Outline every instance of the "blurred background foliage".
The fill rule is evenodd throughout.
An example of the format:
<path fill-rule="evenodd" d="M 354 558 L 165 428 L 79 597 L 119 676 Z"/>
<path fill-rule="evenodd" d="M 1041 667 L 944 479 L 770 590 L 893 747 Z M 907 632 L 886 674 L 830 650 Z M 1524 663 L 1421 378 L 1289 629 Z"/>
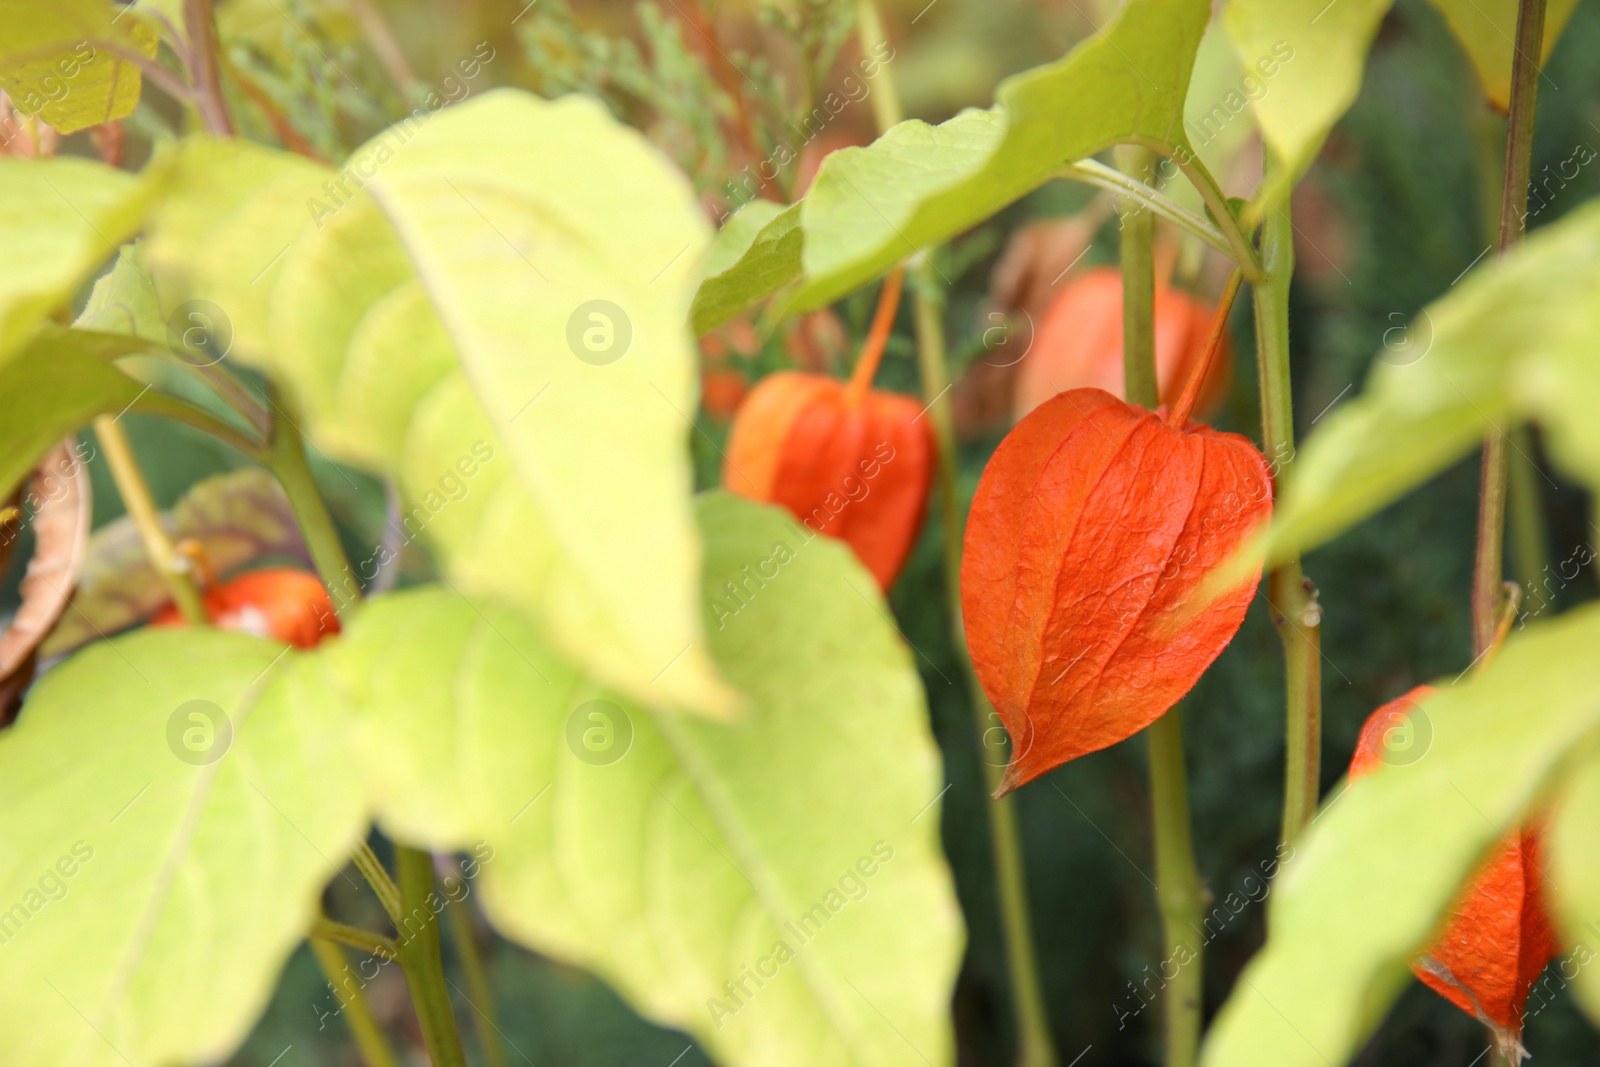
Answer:
<path fill-rule="evenodd" d="M 823 0 L 632 3 L 589 0 L 224 0 L 218 10 L 247 134 L 270 143 L 298 136 L 313 153 L 334 161 L 432 92 L 452 101 L 498 84 L 595 93 L 688 170 L 714 219 L 753 195 L 797 196 L 825 151 L 872 139 L 871 102 L 843 79 L 860 77 L 851 3 Z M 1400 0 L 1380 31 L 1360 96 L 1295 199 L 1298 269 L 1291 308 L 1297 428 L 1302 438 L 1323 411 L 1358 389 L 1369 362 L 1388 345 L 1426 342 L 1426 324 L 1409 321 L 1490 248 L 1505 122 L 1487 111 L 1468 63 L 1434 9 L 1421 0 Z M 1153 892 L 1143 741 L 1138 737 L 1057 770 L 1018 794 L 1042 977 L 1063 1064 L 1156 1064 L 1159 1021 L 1161 939 Z M 1468 603 L 1477 485 L 1476 457 L 1307 558 L 1324 610 L 1325 788 L 1336 787 L 1366 714 L 1417 683 L 1460 672 L 1471 658 Z M 1199 866 L 1215 898 L 1207 948 L 1207 1008 L 1214 1011 L 1263 937 L 1265 871 L 1274 857 L 1282 782 L 1282 657 L 1263 603 L 1183 705 Z M 954 1005 L 962 1065 L 1010 1062 L 1009 1008 L 978 760 L 1000 757 L 976 738 L 944 611 L 938 523 L 931 522 L 891 601 L 921 668 L 952 788 L 944 800 L 944 837 L 971 935 Z M 932 121 L 989 101 L 1002 76 L 1055 58 L 1093 29 L 1113 0 L 898 0 L 889 6 L 894 73 L 908 113 Z M 1082 188 L 1050 186 L 940 252 L 952 352 L 972 369 L 958 386 L 963 492 L 970 494 L 1006 423 L 1008 377 L 995 371 L 993 275 L 1011 234 L 1032 223 L 1078 220 L 1084 265 L 1116 262 L 1116 218 L 1079 215 L 1091 198 Z M 644 1023 L 599 981 L 497 941 L 489 958 L 510 1063 L 698 1067 L 708 1062 L 686 1037 Z M 1541 82 L 1529 227 L 1545 226 L 1600 190 L 1600 165 L 1570 166 L 1600 154 L 1600 2 L 1581 3 Z M 692 441 L 703 485 L 716 483 L 727 413 L 748 381 L 788 364 L 844 370 L 872 307 L 867 292 L 797 324 L 747 323 L 706 340 L 707 403 Z M 1535 432 L 1517 442 L 1528 462 L 1519 475 L 1541 521 L 1514 531 L 1510 570 L 1528 589 L 1523 612 L 1555 612 L 1596 595 L 1592 543 L 1584 497 L 1542 461 Z M 304 948 L 236 1064 L 343 1064 L 357 1063 L 331 994 Z M 1468 1067 L 1485 1048 L 1476 1022 L 1414 983 L 1357 1062 L 1364 1067 Z M 192 482 L 240 463 L 224 447 L 174 424 L 128 416 L 129 429 L 159 502 L 170 506 Z M 1600 1039 L 1553 980 L 1531 1002 L 1526 1042 L 1546 1067 L 1600 1063 Z M 383 540 L 384 488 L 367 476 L 321 461 L 317 473 L 355 559 Z M 1249 313 L 1241 307 L 1233 319 L 1236 367 L 1218 425 L 1253 436 L 1258 431 Z M 739 178 L 818 106 L 829 106 L 826 126 L 767 182 Z M 133 157 L 179 132 L 177 113 L 155 93 L 129 124 Z M 916 394 L 908 312 L 903 312 L 879 383 Z M 400 1032 L 412 1025 L 400 975 L 383 973 L 368 991 L 379 1017 Z M 333 910 L 382 925 L 371 897 L 335 879 Z M 114 488 L 94 461 L 96 525 L 121 514 Z M 400 581 L 427 576 L 431 564 L 410 546 Z M 5 611 L 13 608 L 26 542 L 7 575 Z M 1213 294 L 1219 281 L 1202 268 L 1192 284 Z"/>

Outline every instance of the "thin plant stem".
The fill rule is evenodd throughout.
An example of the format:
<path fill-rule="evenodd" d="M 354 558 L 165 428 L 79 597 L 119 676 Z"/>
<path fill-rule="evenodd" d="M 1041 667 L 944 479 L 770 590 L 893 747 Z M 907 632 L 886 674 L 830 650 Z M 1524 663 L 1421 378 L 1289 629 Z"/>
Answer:
<path fill-rule="evenodd" d="M 1499 253 L 1503 256 L 1522 242 L 1525 234 L 1528 188 L 1546 0 L 1520 0 L 1514 49 L 1499 232 Z M 1480 480 L 1480 497 L 1472 598 L 1474 658 L 1481 657 L 1493 644 L 1503 587 L 1503 576 L 1509 445 L 1504 424 L 1491 427 L 1485 439 Z"/>
<path fill-rule="evenodd" d="M 1169 1067 L 1190 1067 L 1196 1062 L 1202 1023 L 1203 995 L 1203 941 L 1193 935 L 1200 927 L 1208 895 L 1199 875 L 1193 848 L 1181 719 L 1182 708 L 1178 704 L 1145 730 L 1148 750 L 1158 904 L 1168 965 L 1179 968 L 1164 988 L 1164 1063 Z"/>
<path fill-rule="evenodd" d="M 477 942 L 471 907 L 464 896 L 461 900 L 452 899 L 444 909 L 450 924 L 453 945 L 465 980 L 479 1045 L 488 1067 L 509 1067 L 500 1037 L 492 990 L 482 955 Z M 450 877 L 462 878 L 458 868 Z"/>
<path fill-rule="evenodd" d="M 1244 227 L 1234 213 L 1228 199 L 1215 179 L 1196 154 L 1186 150 L 1173 150 L 1167 146 L 1152 144 L 1148 146 L 1171 159 L 1196 188 L 1219 228 L 1229 242 L 1234 262 L 1244 271 L 1245 277 L 1253 283 L 1259 283 L 1264 277 L 1264 265 L 1251 244 Z"/>
<path fill-rule="evenodd" d="M 398 958 L 410 988 L 420 1027 L 432 1067 L 465 1067 L 466 1063 L 443 969 L 436 905 L 439 901 L 435 888 L 431 854 L 418 849 L 396 845 L 398 882 L 402 895 L 403 916 L 398 931 Z"/>
<path fill-rule="evenodd" d="M 1281 832 L 1282 843 L 1291 844 L 1312 818 L 1320 793 L 1321 749 L 1321 694 L 1320 607 L 1296 553 L 1267 575 L 1267 591 L 1272 618 L 1284 647 L 1286 690 L 1286 776 Z M 1266 277 L 1253 288 L 1263 446 L 1275 478 L 1275 495 L 1282 498 L 1295 456 L 1289 350 L 1289 289 L 1294 267 L 1292 219 L 1287 205 L 1271 212 L 1262 225 L 1261 257 Z M 1268 152 L 1264 164 L 1267 182 L 1278 165 Z"/>
<path fill-rule="evenodd" d="M 310 943 L 312 952 L 341 1005 L 341 1013 L 366 1067 L 398 1067 L 398 1063 L 360 990 L 345 979 L 349 971 L 347 959 L 339 945 L 313 937 Z"/>
<path fill-rule="evenodd" d="M 152 565 L 161 576 L 185 622 L 195 626 L 208 626 L 209 622 L 198 586 L 193 579 L 188 561 L 177 553 L 163 523 L 125 431 L 115 417 L 101 416 L 94 420 L 93 426 L 104 452 L 117 488 Z"/>
<path fill-rule="evenodd" d="M 964 522 L 957 482 L 957 454 L 939 285 L 929 249 L 917 255 L 911 265 L 914 321 L 922 392 L 936 445 L 945 589 L 952 643 L 963 669 L 972 704 L 980 751 L 993 714 L 972 664 L 962 621 L 960 577 Z M 1017 1067 L 1056 1067 L 1056 1057 L 1034 947 L 1026 889 L 1025 866 L 1012 795 L 1006 794 L 985 805 L 989 819 L 998 901 L 1017 1031 Z M 871 100 L 880 134 L 904 119 L 893 74 L 886 67 L 877 80 Z M 886 40 L 876 0 L 857 0 L 857 25 L 860 44 L 864 54 L 876 54 Z M 992 797 L 1000 788 L 1003 769 L 983 760 L 987 791 Z"/>
<path fill-rule="evenodd" d="M 184 15 L 190 41 L 188 63 L 194 82 L 194 102 L 207 131 L 223 136 L 234 136 L 235 130 L 221 82 L 219 60 L 220 48 L 211 0 L 184 0 Z"/>
<path fill-rule="evenodd" d="M 1164 1067 L 1193 1067 L 1199 1043 L 1202 1018 L 1203 966 L 1201 947 L 1190 934 L 1198 927 L 1205 900 L 1194 852 L 1187 789 L 1180 708 L 1173 707 L 1147 729 L 1153 835 L 1157 864 L 1157 905 L 1161 918 L 1166 959 L 1178 963 L 1178 971 L 1164 986 Z M 1152 410 L 1158 405 L 1154 336 L 1154 218 L 1142 209 L 1124 217 L 1121 238 L 1124 302 L 1124 361 L 1125 399 Z M 1127 152 L 1118 161 L 1136 175 L 1148 164 L 1148 154 Z"/>
<path fill-rule="evenodd" d="M 307 460 L 303 441 L 293 423 L 278 403 L 274 400 L 275 420 L 273 440 L 264 460 L 282 484 L 310 552 L 314 566 L 328 589 L 336 612 L 341 613 L 359 599 L 359 587 L 355 581 L 336 528 L 317 487 Z"/>
<path fill-rule="evenodd" d="M 1508 507 L 1515 577 L 1524 589 L 1531 590 L 1543 579 L 1550 567 L 1548 527 L 1544 510 L 1541 484 L 1542 476 L 1534 460 L 1535 448 L 1533 436 L 1525 425 L 1513 428 L 1510 432 L 1512 454 L 1510 458 Z"/>
<path fill-rule="evenodd" d="M 952 642 L 962 665 L 971 698 L 980 750 L 994 715 L 971 661 L 962 620 L 960 585 L 963 521 L 956 474 L 957 458 L 942 319 L 936 277 L 924 256 L 913 262 L 913 306 L 922 389 L 937 446 L 944 575 Z M 1001 787 L 1003 768 L 984 759 L 985 783 L 992 800 L 987 804 L 999 907 L 1016 1018 L 1018 1067 L 1054 1067 L 1057 1061 L 1038 971 L 1026 891 L 1025 866 L 1012 793 L 995 796 Z"/>
<path fill-rule="evenodd" d="M 371 886 L 392 922 L 398 927 L 403 913 L 400 890 L 367 842 L 361 841 L 352 856 L 353 863 Z"/>
<path fill-rule="evenodd" d="M 1235 252 L 1227 237 L 1203 217 L 1181 206 L 1153 187 L 1092 159 L 1071 163 L 1058 172 L 1058 177 L 1090 185 L 1136 201 L 1159 216 L 1173 223 L 1232 259 Z"/>
<path fill-rule="evenodd" d="M 849 382 L 848 393 L 857 402 L 868 389 L 874 380 L 894 322 L 900 299 L 903 280 L 903 268 L 897 266 L 885 279 L 871 325 Z"/>
<path fill-rule="evenodd" d="M 315 919 L 309 936 L 314 939 L 346 946 L 370 955 L 375 955 L 392 960 L 398 957 L 398 946 L 390 939 L 382 935 L 357 927 L 335 921 L 324 916 Z"/>
<path fill-rule="evenodd" d="M 1182 429 L 1199 397 L 1225 333 L 1229 316 L 1243 279 L 1242 271 L 1236 267 L 1228 279 L 1214 315 L 1212 326 L 1201 357 L 1195 364 L 1181 394 L 1175 402 L 1167 418 L 1168 424 Z"/>
<path fill-rule="evenodd" d="M 1154 249 L 1154 215 L 1137 200 L 1129 197 L 1119 215 L 1123 306 L 1124 399 L 1153 410 L 1159 403 L 1159 386 L 1155 356 L 1154 296 L 1155 286 Z M 1119 170 L 1138 182 L 1150 167 L 1152 155 L 1147 149 L 1119 145 L 1116 154 Z"/>

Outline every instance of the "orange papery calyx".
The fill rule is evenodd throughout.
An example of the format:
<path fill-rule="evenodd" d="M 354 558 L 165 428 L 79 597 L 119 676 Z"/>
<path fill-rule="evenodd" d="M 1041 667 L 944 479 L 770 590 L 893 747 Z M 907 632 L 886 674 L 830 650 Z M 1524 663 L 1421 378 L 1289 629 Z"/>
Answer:
<path fill-rule="evenodd" d="M 1068 281 L 1039 320 L 1031 346 L 1018 365 L 1013 392 L 1013 417 L 1019 421 L 1047 399 L 1070 388 L 1093 387 L 1123 397 L 1122 278 L 1116 268 L 1096 267 Z M 1155 294 L 1154 328 L 1159 396 L 1163 402 L 1172 403 L 1186 380 L 1191 380 L 1216 309 L 1182 290 L 1159 282 Z M 1232 352 L 1225 339 L 1215 358 L 1216 371 L 1205 376 L 1205 386 L 1194 407 L 1203 414 L 1213 408 L 1225 391 Z"/>
<path fill-rule="evenodd" d="M 751 390 L 734 418 L 725 455 L 723 482 L 728 489 L 747 497 L 784 506 L 811 530 L 846 541 L 885 591 L 892 585 L 913 548 L 925 516 L 935 454 L 933 440 L 919 404 L 909 396 L 870 388 L 895 318 L 903 274 L 898 268 L 886 279 L 869 333 L 848 383 L 818 374 L 782 372 L 766 377 Z"/>
<path fill-rule="evenodd" d="M 1437 934 L 1410 965 L 1419 980 L 1486 1025 L 1507 1062 L 1518 1065 L 1528 1055 L 1521 1040 L 1526 1004 L 1534 985 L 1559 948 L 1546 897 L 1542 864 L 1544 821 L 1535 815 L 1503 837 L 1468 881 Z M 1415 746 L 1417 705 L 1436 690 L 1422 685 L 1376 709 L 1363 726 L 1349 770 L 1350 785 L 1387 763 L 1411 763 L 1423 755 Z"/>
<path fill-rule="evenodd" d="M 1236 281 L 1232 281 L 1206 347 L 1178 404 L 1166 418 L 1094 388 L 1061 392 L 1028 414 L 1000 444 L 981 477 L 967 527 L 961 578 L 965 629 L 978 677 L 1013 741 L 1013 755 L 998 792 L 1002 794 L 1076 757 L 1107 747 L 1145 728 L 1182 698 L 1237 632 L 1260 580 L 1255 572 L 1217 595 L 1201 584 L 1271 515 L 1272 483 L 1265 457 L 1245 438 L 1188 422 L 1187 416 L 1219 345 Z"/>
<path fill-rule="evenodd" d="M 328 591 L 316 575 L 296 568 L 279 567 L 249 571 L 208 587 L 201 597 L 209 621 L 219 628 L 240 631 L 287 642 L 303 649 L 316 646 L 323 638 L 341 632 Z M 173 627 L 186 625 L 176 607 L 169 604 L 150 618 L 150 627 Z"/>

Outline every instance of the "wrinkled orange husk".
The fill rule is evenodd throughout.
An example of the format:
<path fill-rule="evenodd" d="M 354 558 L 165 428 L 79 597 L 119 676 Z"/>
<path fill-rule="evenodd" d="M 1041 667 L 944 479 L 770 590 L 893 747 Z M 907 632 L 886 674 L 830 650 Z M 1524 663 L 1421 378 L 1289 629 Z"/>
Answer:
<path fill-rule="evenodd" d="M 1270 517 L 1272 488 L 1266 461 L 1245 438 L 1193 424 L 1181 431 L 1099 389 L 1079 389 L 1057 395 L 1030 414 L 1002 441 L 981 477 L 967 528 L 960 586 L 967 637 L 978 676 L 1013 740 L 1013 757 L 999 791 L 1006 792 L 1071 759 L 1109 746 L 1143 729 L 1179 701 L 1237 632 L 1258 584 L 1258 573 L 1202 607 L 1193 597 L 1206 575 Z"/>
<path fill-rule="evenodd" d="M 1013 417 L 1019 421 L 1049 398 L 1067 389 L 1097 388 L 1121 397 L 1124 389 L 1122 283 L 1119 271 L 1109 267 L 1090 270 L 1065 285 L 1038 325 L 1031 348 L 1019 364 L 1013 397 Z M 1158 286 L 1155 297 L 1155 332 L 1158 385 L 1162 403 L 1173 404 L 1205 347 L 1215 309 L 1180 290 Z M 1225 333 L 1195 408 L 1198 417 L 1213 409 L 1226 391 L 1231 363 L 1231 349 Z"/>
<path fill-rule="evenodd" d="M 1425 984 L 1489 1027 L 1507 1060 L 1518 1064 L 1527 1055 L 1521 1044 L 1522 1020 L 1529 994 L 1542 971 L 1559 950 L 1545 895 L 1541 855 L 1544 827 L 1537 819 L 1509 834 L 1467 884 L 1441 931 L 1412 964 L 1413 973 Z M 1352 783 L 1384 762 L 1385 740 L 1391 731 L 1402 727 L 1415 704 L 1435 690 L 1423 685 L 1375 710 L 1364 726 L 1349 770 Z"/>
<path fill-rule="evenodd" d="M 215 626 L 288 642 L 302 649 L 314 647 L 324 638 L 340 632 L 340 626 L 326 589 L 315 575 L 293 568 L 267 568 L 245 573 L 217 584 L 203 594 L 203 603 L 208 617 Z M 149 626 L 184 626 L 184 620 L 175 606 L 169 604 L 150 619 Z"/>
<path fill-rule="evenodd" d="M 893 584 L 915 543 L 925 516 L 935 450 L 919 405 L 911 397 L 869 389 L 854 398 L 844 382 L 816 375 L 782 372 L 763 379 L 747 396 L 732 423 L 722 479 L 727 488 L 750 498 L 784 506 L 811 530 L 848 542 L 885 591 Z"/>

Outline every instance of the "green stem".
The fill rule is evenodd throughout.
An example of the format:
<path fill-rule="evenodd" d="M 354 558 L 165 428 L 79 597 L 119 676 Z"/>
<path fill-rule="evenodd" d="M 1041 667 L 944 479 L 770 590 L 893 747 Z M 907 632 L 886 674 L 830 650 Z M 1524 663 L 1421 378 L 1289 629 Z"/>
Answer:
<path fill-rule="evenodd" d="M 1260 282 L 1264 277 L 1264 268 L 1247 235 L 1243 224 L 1235 215 L 1227 197 L 1213 176 L 1192 150 L 1184 149 L 1173 150 L 1166 146 L 1151 145 L 1155 149 L 1170 158 L 1195 187 L 1230 245 L 1234 262 L 1252 283 Z"/>
<path fill-rule="evenodd" d="M 1202 1019 L 1203 965 L 1200 946 L 1190 934 L 1198 928 L 1205 898 L 1194 853 L 1187 790 L 1180 708 L 1174 707 L 1149 727 L 1147 731 L 1154 844 L 1157 861 L 1157 904 L 1161 916 L 1167 960 L 1178 964 L 1178 972 L 1164 987 L 1164 1067 L 1191 1067 L 1195 1063 Z M 1122 218 L 1121 253 L 1124 282 L 1124 372 L 1127 401 L 1153 410 L 1158 404 L 1154 338 L 1153 217 L 1146 211 Z M 1146 165 L 1147 159 L 1126 152 L 1118 162 L 1135 174 Z"/>
<path fill-rule="evenodd" d="M 1155 282 L 1154 261 L 1154 215 L 1135 199 L 1129 198 L 1120 214 L 1123 309 L 1123 339 L 1124 399 L 1153 410 L 1160 404 L 1155 354 L 1154 299 Z M 1116 153 L 1119 168 L 1133 180 L 1140 181 L 1150 166 L 1152 154 L 1144 148 L 1119 146 Z"/>
<path fill-rule="evenodd" d="M 912 262 L 913 306 L 922 389 L 937 446 L 945 591 L 953 645 L 962 664 L 971 696 L 980 753 L 993 714 L 973 667 L 962 621 L 960 583 L 963 522 L 956 472 L 957 457 L 944 336 L 936 277 L 925 255 Z M 1025 868 L 1012 793 L 987 803 L 999 907 L 1016 1018 L 1019 1067 L 1053 1067 L 1057 1062 L 1035 954 L 1025 882 Z M 1000 787 L 1004 768 L 983 760 L 987 791 L 992 796 Z"/>
<path fill-rule="evenodd" d="M 1202 1021 L 1203 997 L 1203 940 L 1192 935 L 1199 931 L 1208 896 L 1199 876 L 1192 841 L 1180 705 L 1172 708 L 1146 730 L 1151 781 L 1151 797 L 1156 857 L 1157 894 L 1168 964 L 1179 968 L 1165 988 L 1164 1062 L 1169 1067 L 1188 1067 L 1196 1062 Z"/>
<path fill-rule="evenodd" d="M 324 916 L 319 916 L 314 921 L 309 936 L 313 939 L 350 947 L 369 955 L 377 955 L 386 959 L 397 959 L 397 946 L 391 939 L 364 929 L 335 921 Z"/>
<path fill-rule="evenodd" d="M 282 484 L 312 557 L 314 566 L 328 589 L 336 612 L 341 613 L 359 599 L 360 591 L 338 536 L 336 527 L 327 509 L 309 466 L 303 442 L 295 426 L 278 402 L 274 401 L 274 438 L 263 459 Z"/>
<path fill-rule="evenodd" d="M 362 840 L 351 857 L 355 865 L 371 886 L 392 922 L 398 927 L 403 913 L 400 891 L 376 854 L 366 842 Z"/>
<path fill-rule="evenodd" d="M 223 136 L 234 136 L 235 129 L 228 111 L 219 71 L 219 44 L 211 0 L 184 0 L 184 17 L 190 40 L 189 66 L 192 73 L 195 91 L 194 100 L 203 123 L 208 131 Z"/>
<path fill-rule="evenodd" d="M 1231 258 L 1234 251 L 1227 237 L 1207 220 L 1175 202 L 1148 184 L 1130 177 L 1093 159 L 1071 163 L 1059 172 L 1058 177 L 1094 186 L 1135 201 Z"/>
<path fill-rule="evenodd" d="M 1525 591 L 1533 590 L 1543 579 L 1550 567 L 1548 531 L 1542 498 L 1541 475 L 1533 457 L 1535 449 L 1534 440 L 1527 426 L 1518 426 L 1510 432 L 1513 453 L 1510 458 L 1509 502 L 1512 550 L 1517 580 Z"/>
<path fill-rule="evenodd" d="M 356 1044 L 366 1067 L 397 1067 L 397 1061 L 375 1020 L 361 991 L 345 980 L 348 970 L 348 962 L 339 946 L 324 940 L 312 939 L 310 946 L 329 984 L 340 1001 L 343 1017 Z"/>
<path fill-rule="evenodd" d="M 464 899 L 451 901 L 445 909 L 450 921 L 452 939 L 466 983 L 480 1048 L 490 1067 L 508 1067 L 500 1036 L 492 990 L 477 940 L 470 907 Z M 461 878 L 459 871 L 453 877 Z"/>
<path fill-rule="evenodd" d="M 1527 198 L 1545 14 L 1545 0 L 1520 0 L 1514 49 L 1499 232 L 1499 251 L 1502 256 L 1520 244 L 1525 234 Z M 1503 587 L 1504 540 L 1508 471 L 1508 444 L 1505 425 L 1492 426 L 1485 439 L 1480 480 L 1480 501 L 1472 598 L 1472 613 L 1475 659 L 1484 655 L 1493 644 Z"/>
<path fill-rule="evenodd" d="M 1321 704 L 1320 608 L 1296 554 L 1267 575 L 1268 602 L 1284 648 L 1286 685 L 1286 777 L 1281 834 L 1283 843 L 1291 843 L 1312 818 L 1320 794 Z M 1292 222 L 1287 205 L 1269 215 L 1262 226 L 1261 255 L 1266 276 L 1254 289 L 1254 297 L 1263 446 L 1275 475 L 1275 495 L 1283 498 L 1295 455 L 1289 356 L 1289 292 L 1294 266 Z M 1264 164 L 1268 182 L 1278 165 L 1267 151 Z"/>
<path fill-rule="evenodd" d="M 396 857 L 403 912 L 398 931 L 399 961 L 407 979 L 425 1044 L 432 1067 L 465 1067 L 465 1060 L 443 970 L 436 905 L 442 902 L 435 892 L 431 855 L 424 851 L 397 844 Z"/>
<path fill-rule="evenodd" d="M 956 474 L 958 462 L 942 314 L 942 298 L 929 249 L 917 255 L 910 266 L 918 360 L 923 396 L 937 447 L 945 589 L 953 646 L 963 667 L 973 707 L 980 752 L 992 712 L 972 664 L 962 621 L 960 586 L 963 521 Z M 1035 955 L 1026 890 L 1024 861 L 1012 795 L 1008 794 L 985 805 L 989 818 L 999 907 L 1016 1022 L 1018 1067 L 1054 1067 L 1057 1063 Z M 872 99 L 875 118 L 880 134 L 904 119 L 892 71 L 885 69 L 877 80 Z M 876 0 L 857 0 L 858 34 L 863 52 L 875 55 L 885 38 Z M 1000 787 L 1002 768 L 984 762 L 987 790 L 991 797 Z"/>
<path fill-rule="evenodd" d="M 198 588 L 185 561 L 177 553 L 163 523 L 125 431 L 118 421 L 108 415 L 94 419 L 93 425 L 120 495 L 154 569 L 160 574 L 184 620 L 191 626 L 209 626 L 209 620 Z"/>

